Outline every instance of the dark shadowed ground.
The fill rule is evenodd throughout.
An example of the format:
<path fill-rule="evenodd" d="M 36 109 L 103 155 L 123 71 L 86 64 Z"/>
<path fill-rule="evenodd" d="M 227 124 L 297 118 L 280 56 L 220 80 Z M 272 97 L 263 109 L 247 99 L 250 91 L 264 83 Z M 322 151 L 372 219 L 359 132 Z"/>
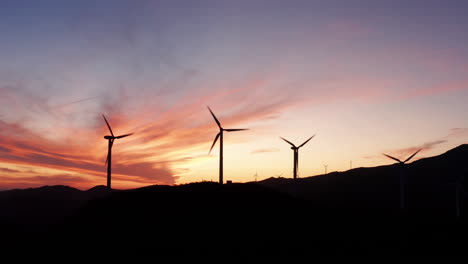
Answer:
<path fill-rule="evenodd" d="M 49 250 L 70 254 L 79 254 L 111 252 L 122 254 L 175 255 L 181 254 L 200 255 L 208 254 L 237 255 L 351 255 L 464 255 L 467 245 L 467 218 L 465 213 L 455 218 L 455 195 L 453 182 L 457 181 L 466 186 L 463 176 L 468 173 L 468 145 L 463 145 L 439 156 L 420 160 L 408 165 L 409 186 L 408 191 L 408 208 L 404 211 L 399 210 L 398 195 L 399 166 L 394 165 L 371 168 L 359 168 L 344 172 L 300 179 L 295 182 L 290 179 L 272 178 L 259 182 L 226 184 L 222 185 L 210 182 L 196 183 L 177 186 L 151 186 L 129 190 L 108 190 L 102 185 L 87 191 L 81 191 L 65 186 L 47 186 L 34 189 L 14 190 L 0 192 L 0 222 L 2 229 L 1 247 L 6 253 L 22 250 L 43 252 Z"/>

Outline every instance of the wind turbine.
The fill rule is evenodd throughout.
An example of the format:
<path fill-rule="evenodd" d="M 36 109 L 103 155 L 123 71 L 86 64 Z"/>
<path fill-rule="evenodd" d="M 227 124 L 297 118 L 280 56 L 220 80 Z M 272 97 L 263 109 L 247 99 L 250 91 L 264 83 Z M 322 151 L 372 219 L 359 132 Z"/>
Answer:
<path fill-rule="evenodd" d="M 223 133 L 224 131 L 229 132 L 240 131 L 249 130 L 247 129 L 228 129 L 222 128 L 222 127 L 219 121 L 210 108 L 207 106 L 210 112 L 213 117 L 219 128 L 219 132 L 216 136 L 212 145 L 209 152 L 210 154 L 219 137 L 220 141 L 220 146 L 219 165 L 219 183 L 223 185 Z"/>
<path fill-rule="evenodd" d="M 132 135 L 133 133 L 121 135 L 119 136 L 114 136 L 113 132 L 105 116 L 103 115 L 102 115 L 104 119 L 111 134 L 110 136 L 108 135 L 104 136 L 104 138 L 108 140 L 108 153 L 106 161 L 107 165 L 107 186 L 110 190 L 111 188 L 111 165 L 112 157 L 111 155 L 113 143 L 115 139 L 118 139 L 126 137 Z"/>
<path fill-rule="evenodd" d="M 456 191 L 456 199 L 455 203 L 456 211 L 456 218 L 460 218 L 462 212 L 461 211 L 462 207 L 463 209 L 463 198 L 464 190 L 463 186 L 461 182 L 457 182 L 455 188 L 456 188 L 455 193 Z"/>
<path fill-rule="evenodd" d="M 464 186 L 463 188 L 464 177 L 457 177 L 454 182 L 449 182 L 450 185 L 454 186 L 455 192 L 455 215 L 457 219 L 460 218 L 462 211 L 463 206 Z"/>
<path fill-rule="evenodd" d="M 325 170 L 325 174 L 327 174 L 327 169 L 328 165 L 323 165 Z"/>
<path fill-rule="evenodd" d="M 404 209 L 406 205 L 405 202 L 405 195 L 406 189 L 407 177 L 405 168 L 405 164 L 417 154 L 422 149 L 419 149 L 405 160 L 403 161 L 391 156 L 384 153 L 381 153 L 385 156 L 396 161 L 400 164 L 400 209 Z"/>
<path fill-rule="evenodd" d="M 308 139 L 303 143 L 297 147 L 294 144 L 282 137 L 279 137 L 282 139 L 293 147 L 290 148 L 294 151 L 294 166 L 293 175 L 294 181 L 297 177 L 298 161 L 298 150 L 314 137 L 316 135 L 314 135 Z"/>
<path fill-rule="evenodd" d="M 279 173 L 281 174 L 276 174 L 276 177 L 279 178 L 283 175 L 283 172 Z"/>

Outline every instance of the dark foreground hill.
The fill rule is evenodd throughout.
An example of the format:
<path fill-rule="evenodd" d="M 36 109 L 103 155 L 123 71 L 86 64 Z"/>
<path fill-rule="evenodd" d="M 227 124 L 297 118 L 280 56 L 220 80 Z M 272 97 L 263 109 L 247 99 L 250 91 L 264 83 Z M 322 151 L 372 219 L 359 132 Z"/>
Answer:
<path fill-rule="evenodd" d="M 386 214 L 392 211 L 399 212 L 399 177 L 401 169 L 399 164 L 366 168 L 358 168 L 343 172 L 333 172 L 329 174 L 299 179 L 295 182 L 290 179 L 278 178 L 270 178 L 260 182 L 259 184 L 302 197 L 312 202 L 317 206 L 366 213 L 370 212 Z M 407 201 L 408 213 L 414 214 L 420 217 L 453 218 L 456 214 L 456 190 L 457 184 L 468 190 L 467 182 L 468 178 L 468 145 L 464 144 L 438 156 L 418 160 L 405 166 L 406 173 L 408 178 L 407 193 Z M 462 199 L 466 201 L 466 193 Z M 463 208 L 468 204 L 464 203 Z"/>
<path fill-rule="evenodd" d="M 389 255 L 410 254 L 440 254 L 461 255 L 466 254 L 468 229 L 466 213 L 458 218 L 454 217 L 452 182 L 461 174 L 466 173 L 468 148 L 463 145 L 439 156 L 420 160 L 408 165 L 410 180 L 408 211 L 398 210 L 398 167 L 392 165 L 373 168 L 360 168 L 345 172 L 301 179 L 295 182 L 289 179 L 273 178 L 261 182 L 218 185 L 211 182 L 196 183 L 177 186 L 150 186 L 131 190 L 109 191 L 104 186 L 83 191 L 64 186 L 49 186 L 36 189 L 14 190 L 0 193 L 0 223 L 3 230 L 1 244 L 5 252 L 17 250 L 40 251 L 51 251 L 72 254 L 96 253 L 103 254 L 146 254 L 152 256 L 185 254 L 221 254 L 225 256 L 259 254 L 271 255 L 294 254 L 309 256 L 324 255 L 367 254 Z"/>

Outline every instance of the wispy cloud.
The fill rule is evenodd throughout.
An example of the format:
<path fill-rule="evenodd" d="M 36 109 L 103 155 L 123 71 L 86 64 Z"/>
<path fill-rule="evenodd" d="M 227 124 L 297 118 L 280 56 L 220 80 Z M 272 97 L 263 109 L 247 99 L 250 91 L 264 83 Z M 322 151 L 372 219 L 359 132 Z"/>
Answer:
<path fill-rule="evenodd" d="M 468 128 L 452 128 L 449 133 L 446 137 L 446 138 L 463 137 L 468 137 Z"/>
<path fill-rule="evenodd" d="M 4 168 L 0 167 L 0 172 L 7 173 L 17 173 L 22 171 L 8 168 Z"/>
<path fill-rule="evenodd" d="M 261 154 L 266 153 L 277 152 L 280 150 L 277 148 L 264 148 L 262 149 L 258 149 L 251 152 L 251 154 Z"/>
<path fill-rule="evenodd" d="M 468 137 L 468 128 L 453 128 L 449 130 L 447 135 L 438 139 L 432 141 L 426 142 L 422 144 L 398 149 L 389 149 L 382 151 L 382 152 L 401 159 L 404 159 L 418 150 L 421 149 L 420 153 L 429 152 L 434 149 L 441 145 L 448 142 L 454 138 L 464 137 Z M 368 159 L 385 159 L 384 155 L 366 155 L 361 158 Z"/>
<path fill-rule="evenodd" d="M 447 142 L 447 140 L 433 140 L 435 141 L 426 142 L 420 145 L 408 147 L 407 148 L 395 149 L 394 149 L 388 152 L 393 153 L 391 154 L 387 153 L 387 154 L 398 157 L 401 157 L 402 160 L 406 159 L 406 157 L 421 149 L 420 153 L 423 153 L 429 151 L 433 149 L 437 146 Z"/>
<path fill-rule="evenodd" d="M 468 80 L 464 81 L 452 83 L 448 83 L 440 85 L 433 86 L 410 91 L 405 93 L 401 95 L 401 98 L 408 99 L 417 97 L 433 95 L 435 94 L 451 92 L 463 90 L 468 90 Z"/>
<path fill-rule="evenodd" d="M 154 85 L 144 83 L 135 87 L 129 82 L 123 82 L 116 88 L 101 91 L 99 96 L 81 96 L 85 99 L 65 99 L 62 103 L 26 93 L 24 89 L 4 88 L 9 95 L 0 99 L 1 103 L 12 104 L 13 114 L 7 119 L 0 120 L 0 161 L 7 163 L 40 166 L 88 176 L 81 178 L 80 186 L 102 182 L 105 178 L 105 162 L 107 151 L 107 141 L 101 138 L 109 132 L 100 114 L 106 114 L 115 134 L 135 133 L 134 135 L 115 142 L 113 154 L 113 178 L 117 186 L 157 184 L 175 184 L 188 169 L 184 164 L 199 159 L 192 153 L 204 153 L 208 151 L 217 128 L 206 107 L 210 106 L 225 127 L 242 128 L 261 125 L 265 121 L 280 117 L 282 113 L 297 107 L 320 105 L 335 101 L 345 97 L 361 100 L 371 100 L 382 95 L 385 90 L 380 81 L 371 78 L 347 77 L 318 80 L 317 85 L 324 88 L 312 96 L 308 96 L 310 84 L 306 81 L 280 83 L 274 82 L 277 71 L 270 74 L 253 74 L 236 82 L 222 85 L 215 83 L 200 84 L 172 93 L 166 94 L 159 87 L 151 89 Z M 279 151 L 273 148 L 252 150 L 251 155 Z M 355 89 L 341 89 L 350 86 L 360 87 Z M 293 94 L 289 91 L 293 88 L 297 88 Z M 55 177 L 57 181 L 63 178 Z M 177 82 L 171 84 L 177 86 Z"/>
<path fill-rule="evenodd" d="M 50 180 L 43 182 L 61 184 L 62 180 L 76 185 L 85 186 L 105 181 L 105 162 L 107 151 L 107 142 L 101 137 L 109 133 L 100 113 L 105 113 L 115 133 L 120 134 L 135 132 L 132 136 L 115 142 L 113 156 L 113 179 L 117 186 L 127 185 L 172 184 L 176 183 L 180 174 L 186 173 L 188 169 L 183 166 L 184 162 L 196 160 L 197 156 L 189 155 L 190 151 L 207 150 L 213 135 L 208 131 L 217 129 L 206 107 L 210 104 L 225 127 L 240 126 L 268 119 L 295 104 L 297 100 L 279 89 L 266 89 L 267 79 L 261 77 L 248 79 L 219 89 L 192 89 L 180 96 L 173 95 L 164 99 L 172 100 L 171 104 L 165 103 L 156 92 L 144 89 L 136 94 L 134 89 L 124 85 L 113 91 L 108 96 L 90 97 L 51 106 L 41 98 L 38 109 L 22 109 L 21 105 L 26 105 L 36 100 L 34 96 L 21 97 L 12 89 L 7 89 L 8 98 L 16 100 L 16 112 L 27 111 L 21 115 L 13 115 L 8 121 L 0 120 L 0 162 L 21 165 L 30 165 L 65 171 L 71 174 L 88 175 L 84 177 L 78 177 L 71 181 L 52 172 Z M 73 124 L 66 123 L 80 110 L 75 106 L 85 102 L 93 106 L 96 111 L 88 116 L 81 115 L 81 119 L 87 121 Z M 23 184 L 29 179 L 32 185 L 39 178 L 23 177 Z M 30 119 L 34 111 L 42 113 L 38 119 Z M 13 174 L 25 174 L 25 170 L 9 171 Z M 12 181 L 2 181 L 2 188 Z M 73 111 L 62 111 L 69 106 Z M 50 128 L 51 123 L 59 124 Z M 41 174 L 46 177 L 46 173 Z"/>

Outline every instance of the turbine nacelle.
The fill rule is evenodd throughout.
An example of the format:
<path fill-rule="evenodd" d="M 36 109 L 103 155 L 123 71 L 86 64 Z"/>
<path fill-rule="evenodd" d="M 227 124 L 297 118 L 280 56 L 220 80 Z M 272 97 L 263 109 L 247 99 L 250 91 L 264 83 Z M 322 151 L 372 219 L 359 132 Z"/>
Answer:
<path fill-rule="evenodd" d="M 133 133 L 116 136 L 114 135 L 110 125 L 109 124 L 105 116 L 103 115 L 102 115 L 107 126 L 111 134 L 112 135 L 108 135 L 104 136 L 104 139 L 108 140 L 108 152 L 105 164 L 107 164 L 107 186 L 110 190 L 111 188 L 111 150 L 115 139 L 118 139 L 132 135 Z"/>
<path fill-rule="evenodd" d="M 219 165 L 219 183 L 223 185 L 223 132 L 228 132 L 243 131 L 248 129 L 224 129 L 219 121 L 210 108 L 210 107 L 206 106 L 214 119 L 216 123 L 219 128 L 219 131 L 215 138 L 211 147 L 209 151 L 210 154 L 212 150 L 219 138 L 220 140 L 220 147 L 219 160 L 220 158 Z"/>
<path fill-rule="evenodd" d="M 295 180 L 297 177 L 298 160 L 299 152 L 298 150 L 312 139 L 315 135 L 313 135 L 304 142 L 301 145 L 297 146 L 291 142 L 286 139 L 282 137 L 279 137 L 283 140 L 290 145 L 291 145 L 291 148 L 294 152 L 293 166 L 294 170 L 293 171 L 293 176 Z"/>
<path fill-rule="evenodd" d="M 286 139 L 282 137 L 279 137 L 283 140 L 292 146 L 291 149 L 296 150 L 300 148 L 306 144 L 308 142 L 314 137 L 316 136 L 314 135 L 313 135 L 304 142 L 301 145 L 297 146 L 291 142 Z"/>
<path fill-rule="evenodd" d="M 419 149 L 405 160 L 403 161 L 399 159 L 389 155 L 382 153 L 385 156 L 395 161 L 399 164 L 400 170 L 400 209 L 405 209 L 406 205 L 406 198 L 404 198 L 408 195 L 406 193 L 407 177 L 405 168 L 405 164 L 414 157 L 417 153 L 421 151 L 423 149 Z"/>
<path fill-rule="evenodd" d="M 221 136 L 224 131 L 228 132 L 232 132 L 248 130 L 249 129 L 224 129 L 221 125 L 221 124 L 210 108 L 210 107 L 207 106 L 207 107 L 215 121 L 218 126 L 220 130 L 220 131 L 216 136 L 210 149 L 209 153 L 211 153 L 212 150 L 217 141 Z"/>
<path fill-rule="evenodd" d="M 423 149 L 420 149 L 418 150 L 406 159 L 407 160 L 402 161 L 399 159 L 392 156 L 388 155 L 384 153 L 381 153 L 385 156 L 391 159 L 396 161 L 397 162 L 402 166 L 405 164 L 414 157 L 417 153 L 421 151 Z"/>
<path fill-rule="evenodd" d="M 104 136 L 104 139 L 108 139 L 109 140 L 114 139 L 118 139 L 132 135 L 133 133 L 121 135 L 120 136 L 116 136 L 114 135 L 112 130 L 105 116 L 103 115 L 102 115 L 111 134 L 111 136 L 108 135 Z"/>

